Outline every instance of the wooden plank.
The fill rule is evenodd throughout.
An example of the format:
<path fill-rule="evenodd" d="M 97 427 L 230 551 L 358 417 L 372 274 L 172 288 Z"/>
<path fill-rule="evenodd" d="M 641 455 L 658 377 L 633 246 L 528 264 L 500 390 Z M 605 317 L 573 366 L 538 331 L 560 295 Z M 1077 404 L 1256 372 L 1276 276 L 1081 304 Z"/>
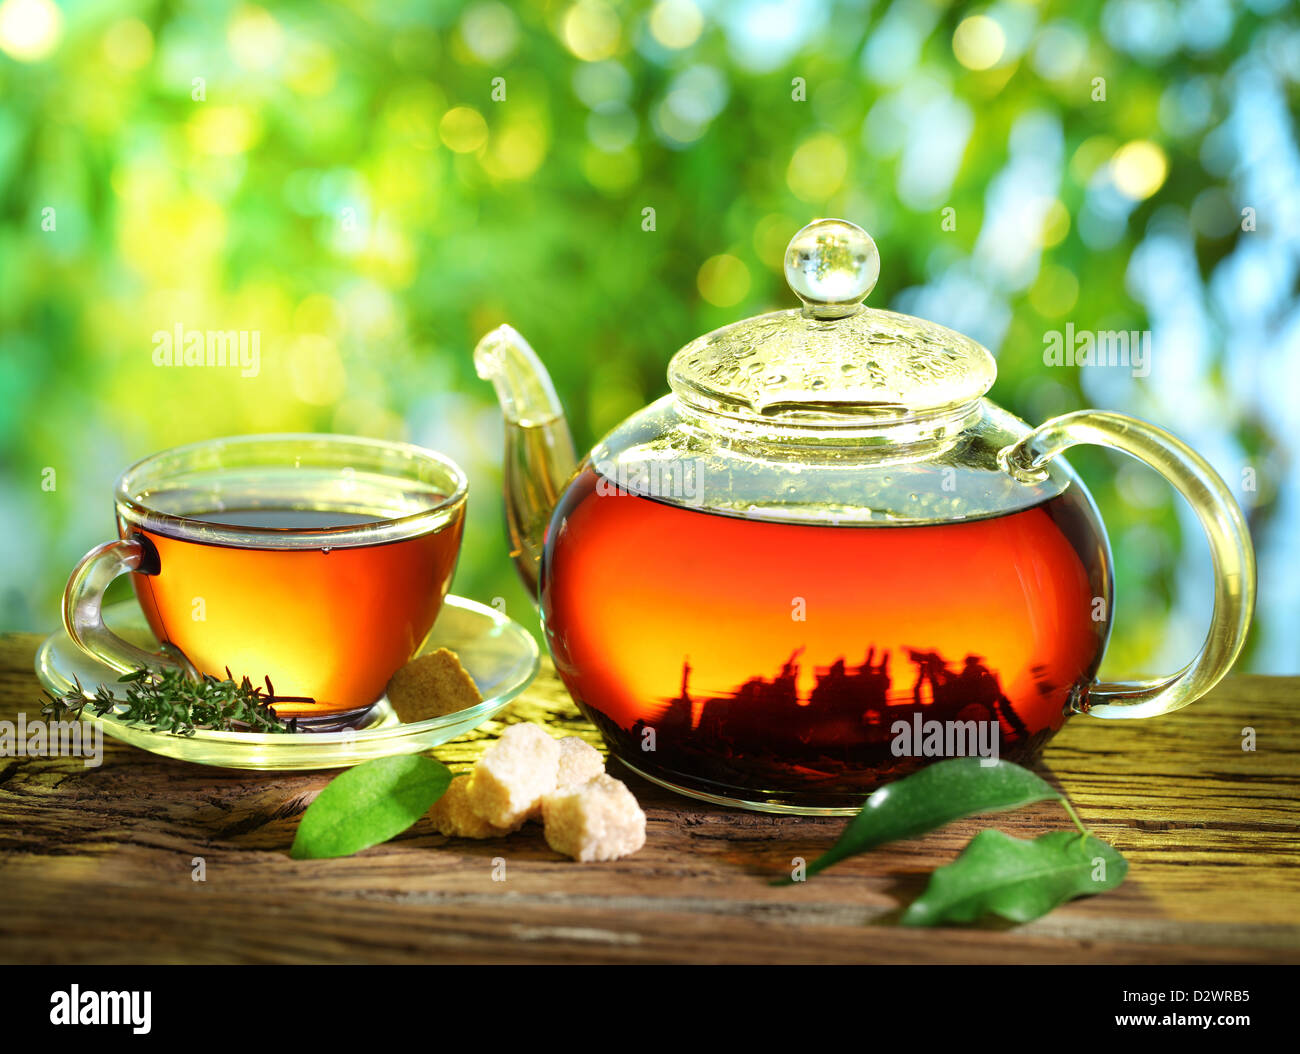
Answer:
<path fill-rule="evenodd" d="M 622 772 L 649 815 L 648 846 L 628 860 L 578 865 L 551 852 L 535 826 L 499 842 L 449 842 L 422 822 L 397 840 L 345 860 L 302 862 L 287 858 L 298 816 L 332 773 L 234 773 L 164 759 L 106 740 L 103 767 L 86 769 L 79 758 L 0 759 L 0 959 L 16 962 L 1154 962 L 1300 962 L 1300 829 L 1294 807 L 1300 785 L 1300 738 L 1290 717 L 1300 699 L 1298 678 L 1235 677 L 1199 704 L 1162 720 L 1127 724 L 1075 719 L 1048 749 L 1043 774 L 1063 788 L 1091 826 L 1130 857 L 1130 877 L 1117 891 L 1064 906 L 1035 923 L 919 931 L 893 925 L 933 868 L 949 861 L 977 830 L 992 823 L 1022 837 L 1066 825 L 1060 807 L 1046 803 L 987 820 L 973 820 L 848 861 L 805 885 L 773 888 L 768 880 L 833 843 L 843 820 L 775 816 L 722 809 L 673 795 Z M 36 636 L 0 637 L 0 720 L 39 711 L 39 689 L 30 669 Z M 579 734 L 600 743 L 548 667 L 505 720 L 540 720 L 558 734 Z M 499 724 L 435 752 L 456 769 L 467 768 Z M 1242 751 L 1242 728 L 1254 728 L 1258 749 Z M 201 858 L 206 880 L 193 880 Z"/>

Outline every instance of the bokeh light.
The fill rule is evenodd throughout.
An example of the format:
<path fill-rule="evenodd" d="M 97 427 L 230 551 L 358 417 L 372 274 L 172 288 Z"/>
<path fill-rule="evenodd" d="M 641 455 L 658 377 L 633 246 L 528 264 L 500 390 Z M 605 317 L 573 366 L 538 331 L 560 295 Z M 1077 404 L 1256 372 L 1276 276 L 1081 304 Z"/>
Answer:
<path fill-rule="evenodd" d="M 986 70 L 994 66 L 1002 59 L 1006 46 L 1006 35 L 997 20 L 987 15 L 969 16 L 960 22 L 953 34 L 953 51 L 958 61 L 969 69 L 979 71 Z"/>
<path fill-rule="evenodd" d="M 703 16 L 692 0 L 658 0 L 651 13 L 649 23 L 651 32 L 656 40 L 667 48 L 676 49 L 688 48 L 698 40 L 703 28 Z"/>
<path fill-rule="evenodd" d="M 448 148 L 458 153 L 472 153 L 484 145 L 488 136 L 488 129 L 482 114 L 472 107 L 461 106 L 450 109 L 443 116 L 439 124 L 439 134 L 442 141 Z"/>
<path fill-rule="evenodd" d="M 789 163 L 786 179 L 791 192 L 802 201 L 812 204 L 823 203 L 839 190 L 843 183 L 848 169 L 848 155 L 842 140 L 830 134 L 818 134 L 802 142 L 794 152 Z"/>
<path fill-rule="evenodd" d="M 610 58 L 618 52 L 622 33 L 619 17 L 612 7 L 600 0 L 579 0 L 565 14 L 563 22 L 563 33 L 565 42 L 574 55 L 586 62 L 595 62 Z"/>
<path fill-rule="evenodd" d="M 112 65 L 124 71 L 135 71 L 145 66 L 153 55 L 153 36 L 147 25 L 138 18 L 126 18 L 113 23 L 103 35 L 103 49 L 105 56 Z"/>
<path fill-rule="evenodd" d="M 700 268 L 697 280 L 700 295 L 711 304 L 718 307 L 731 307 L 742 301 L 750 290 L 751 280 L 748 268 L 742 260 L 731 254 L 720 254 L 707 259 Z"/>
<path fill-rule="evenodd" d="M 0 5 L 0 50 L 20 61 L 30 62 L 42 59 L 52 53 L 59 41 L 62 25 L 62 14 L 52 0 L 5 0 Z"/>
<path fill-rule="evenodd" d="M 482 62 L 490 64 L 500 62 L 512 54 L 518 45 L 519 33 L 517 18 L 508 6 L 495 0 L 470 4 L 460 19 L 460 33 L 472 55 Z"/>
<path fill-rule="evenodd" d="M 1125 144 L 1117 150 L 1111 162 L 1112 175 L 1117 188 L 1127 196 L 1135 200 L 1145 200 L 1157 192 L 1163 184 L 1168 173 L 1168 162 L 1162 149 L 1156 144 L 1148 140 L 1137 140 Z"/>

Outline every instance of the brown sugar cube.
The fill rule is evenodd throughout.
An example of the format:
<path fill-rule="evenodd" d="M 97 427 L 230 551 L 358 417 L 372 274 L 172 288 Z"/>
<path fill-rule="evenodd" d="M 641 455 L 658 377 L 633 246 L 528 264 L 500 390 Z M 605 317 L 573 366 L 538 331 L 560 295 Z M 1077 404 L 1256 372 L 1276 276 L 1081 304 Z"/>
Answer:
<path fill-rule="evenodd" d="M 560 751 L 556 788 L 560 788 L 585 783 L 604 772 L 604 762 L 598 750 L 577 736 L 568 736 L 558 740 Z M 543 819 L 540 799 L 530 814 L 528 820 L 541 823 Z"/>
<path fill-rule="evenodd" d="M 482 702 L 481 694 L 453 651 L 441 648 L 428 654 L 417 657 L 396 672 L 387 685 L 387 695 L 396 714 L 403 723 L 412 723 L 442 716 L 477 705 Z"/>
<path fill-rule="evenodd" d="M 598 750 L 577 736 L 569 736 L 557 740 L 561 750 L 557 778 L 557 789 L 587 782 L 605 771 L 604 762 Z"/>
<path fill-rule="evenodd" d="M 561 748 L 558 742 L 536 723 L 511 725 L 484 753 L 473 769 L 467 789 L 469 804 L 481 818 L 498 827 L 517 826 L 527 819 L 542 797 L 556 788 Z"/>
<path fill-rule="evenodd" d="M 544 835 L 551 849 L 580 861 L 612 860 L 634 853 L 644 845 L 646 834 L 646 817 L 630 790 L 620 781 L 604 773 L 585 783 L 558 789 L 543 798 Z"/>
<path fill-rule="evenodd" d="M 452 837 L 479 839 L 500 838 L 508 835 L 518 827 L 498 827 L 481 818 L 470 806 L 467 794 L 469 775 L 456 776 L 442 796 L 431 807 L 429 815 L 435 827 L 441 834 Z"/>

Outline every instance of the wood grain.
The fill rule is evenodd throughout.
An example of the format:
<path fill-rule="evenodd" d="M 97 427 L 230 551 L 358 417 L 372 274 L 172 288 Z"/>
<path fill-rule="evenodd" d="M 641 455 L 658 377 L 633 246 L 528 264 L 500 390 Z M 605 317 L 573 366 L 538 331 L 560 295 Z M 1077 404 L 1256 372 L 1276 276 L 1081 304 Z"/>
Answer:
<path fill-rule="evenodd" d="M 1059 807 L 1046 803 L 988 820 L 973 820 L 848 861 L 803 886 L 772 887 L 796 857 L 812 858 L 833 843 L 843 820 L 773 816 L 719 808 L 680 798 L 621 771 L 650 818 L 647 847 L 622 862 L 581 865 L 553 854 L 534 825 L 502 842 L 449 842 L 423 822 L 396 840 L 345 860 L 298 862 L 287 857 L 298 816 L 332 774 L 239 773 L 171 761 L 106 740 L 102 767 L 88 768 L 77 758 L 0 758 L 0 960 L 19 963 L 622 962 L 1300 962 L 1300 822 L 1300 737 L 1295 724 L 1300 678 L 1242 677 L 1229 678 L 1208 699 L 1165 719 L 1124 724 L 1075 718 L 1048 748 L 1042 774 L 1065 790 L 1088 823 L 1130 858 L 1130 876 L 1117 891 L 1067 905 L 1033 923 L 924 931 L 893 925 L 933 868 L 949 861 L 978 829 L 991 823 L 1025 838 L 1065 824 Z M 0 637 L 0 720 L 39 713 L 40 691 L 31 670 L 37 636 Z M 504 720 L 534 720 L 600 744 L 548 667 Z M 435 751 L 456 770 L 467 769 L 500 724 Z M 1257 750 L 1242 751 L 1242 729 L 1255 729 Z"/>

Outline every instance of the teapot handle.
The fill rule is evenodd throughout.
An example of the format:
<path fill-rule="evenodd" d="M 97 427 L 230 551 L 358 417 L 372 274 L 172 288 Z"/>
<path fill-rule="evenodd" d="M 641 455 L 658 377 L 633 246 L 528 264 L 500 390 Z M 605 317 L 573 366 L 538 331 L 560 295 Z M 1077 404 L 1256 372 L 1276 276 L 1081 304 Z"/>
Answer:
<path fill-rule="evenodd" d="M 1089 443 L 1124 452 L 1160 472 L 1183 496 L 1194 510 L 1208 538 L 1215 576 L 1215 598 L 1208 635 L 1198 654 L 1183 669 L 1169 677 L 1130 682 L 1094 682 L 1074 705 L 1074 710 L 1107 719 L 1147 718 L 1178 710 L 1206 694 L 1228 672 L 1241 650 L 1253 613 L 1256 584 L 1255 555 L 1242 511 L 1221 478 L 1205 460 L 1173 435 L 1146 422 L 1118 413 L 1084 410 L 1052 418 L 998 454 L 1001 466 L 1022 482 L 1040 481 L 1047 477 L 1046 464 L 1073 445 Z"/>

